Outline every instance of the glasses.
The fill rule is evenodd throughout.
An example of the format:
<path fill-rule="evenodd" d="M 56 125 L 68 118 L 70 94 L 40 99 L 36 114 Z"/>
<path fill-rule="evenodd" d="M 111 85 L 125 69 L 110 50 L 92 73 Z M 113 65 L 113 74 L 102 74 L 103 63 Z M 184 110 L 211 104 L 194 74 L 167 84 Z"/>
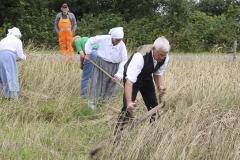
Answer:
<path fill-rule="evenodd" d="M 164 58 L 166 57 L 167 53 L 168 52 L 163 52 L 163 51 L 161 52 L 166 54 L 162 54 L 157 51 L 157 49 L 154 50 L 156 51 L 158 56 Z"/>

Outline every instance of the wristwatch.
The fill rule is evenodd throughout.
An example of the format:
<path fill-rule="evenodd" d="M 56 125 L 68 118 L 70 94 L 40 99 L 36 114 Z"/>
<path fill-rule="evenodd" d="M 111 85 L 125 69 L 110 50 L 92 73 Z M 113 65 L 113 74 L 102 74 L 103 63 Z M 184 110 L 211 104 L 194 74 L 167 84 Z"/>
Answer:
<path fill-rule="evenodd" d="M 162 89 L 164 88 L 161 86 L 156 87 L 159 89 L 157 90 Z"/>

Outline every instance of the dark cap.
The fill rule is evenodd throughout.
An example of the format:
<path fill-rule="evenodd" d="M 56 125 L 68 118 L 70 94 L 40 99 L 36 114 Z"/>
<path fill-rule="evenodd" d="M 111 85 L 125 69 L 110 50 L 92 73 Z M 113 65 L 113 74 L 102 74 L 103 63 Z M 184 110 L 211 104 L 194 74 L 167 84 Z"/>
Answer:
<path fill-rule="evenodd" d="M 65 2 L 63 5 L 62 3 L 62 8 L 68 8 L 68 6 Z"/>

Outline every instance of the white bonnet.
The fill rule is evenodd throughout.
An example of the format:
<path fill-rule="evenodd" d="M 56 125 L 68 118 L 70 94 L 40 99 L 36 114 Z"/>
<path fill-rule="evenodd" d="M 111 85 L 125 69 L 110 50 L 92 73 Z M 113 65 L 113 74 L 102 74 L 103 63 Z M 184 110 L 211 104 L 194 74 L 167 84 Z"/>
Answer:
<path fill-rule="evenodd" d="M 117 38 L 122 39 L 124 36 L 123 27 L 115 27 L 117 28 L 112 28 L 109 32 L 109 33 L 112 37 L 113 38 Z"/>
<path fill-rule="evenodd" d="M 7 36 L 12 35 L 17 36 L 15 35 L 21 36 L 21 33 L 19 29 L 15 27 L 11 28 L 13 29 L 8 29 L 8 33 Z"/>

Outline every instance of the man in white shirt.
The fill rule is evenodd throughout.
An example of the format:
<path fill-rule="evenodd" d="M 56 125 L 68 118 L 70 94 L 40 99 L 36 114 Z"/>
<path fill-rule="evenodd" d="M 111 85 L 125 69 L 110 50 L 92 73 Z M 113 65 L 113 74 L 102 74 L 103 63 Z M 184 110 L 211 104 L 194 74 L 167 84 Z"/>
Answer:
<path fill-rule="evenodd" d="M 96 60 L 96 64 L 114 78 L 109 77 L 95 66 L 93 69 L 90 87 L 90 94 L 89 98 L 90 100 L 89 108 L 90 106 L 93 110 L 99 100 L 105 103 L 115 97 L 119 87 L 116 82 L 120 81 L 123 77 L 124 64 L 126 63 L 127 59 L 127 50 L 125 44 L 122 40 L 124 36 L 123 27 L 117 27 L 110 30 L 109 35 L 101 35 L 89 38 L 85 45 L 85 50 L 86 54 L 85 59 L 90 61 L 90 55 L 92 51 L 93 45 L 98 44 L 99 46 L 98 51 L 98 56 Z"/>
<path fill-rule="evenodd" d="M 134 102 L 136 98 L 138 91 L 140 91 L 146 106 L 148 110 L 157 106 L 158 104 L 156 96 L 153 78 L 158 91 L 160 97 L 166 93 L 162 86 L 162 82 L 161 78 L 167 66 L 169 59 L 168 54 L 170 50 L 170 45 L 168 40 L 163 36 L 158 38 L 154 41 L 153 45 L 144 45 L 139 47 L 135 53 L 131 56 L 127 62 L 124 67 L 124 79 L 123 77 L 124 86 L 123 107 L 119 116 L 119 122 L 122 121 L 121 124 L 122 125 L 120 129 L 122 130 L 126 122 L 135 108 L 136 107 Z M 118 130 L 119 123 L 116 127 Z M 155 120 L 153 116 L 151 120 Z"/>

